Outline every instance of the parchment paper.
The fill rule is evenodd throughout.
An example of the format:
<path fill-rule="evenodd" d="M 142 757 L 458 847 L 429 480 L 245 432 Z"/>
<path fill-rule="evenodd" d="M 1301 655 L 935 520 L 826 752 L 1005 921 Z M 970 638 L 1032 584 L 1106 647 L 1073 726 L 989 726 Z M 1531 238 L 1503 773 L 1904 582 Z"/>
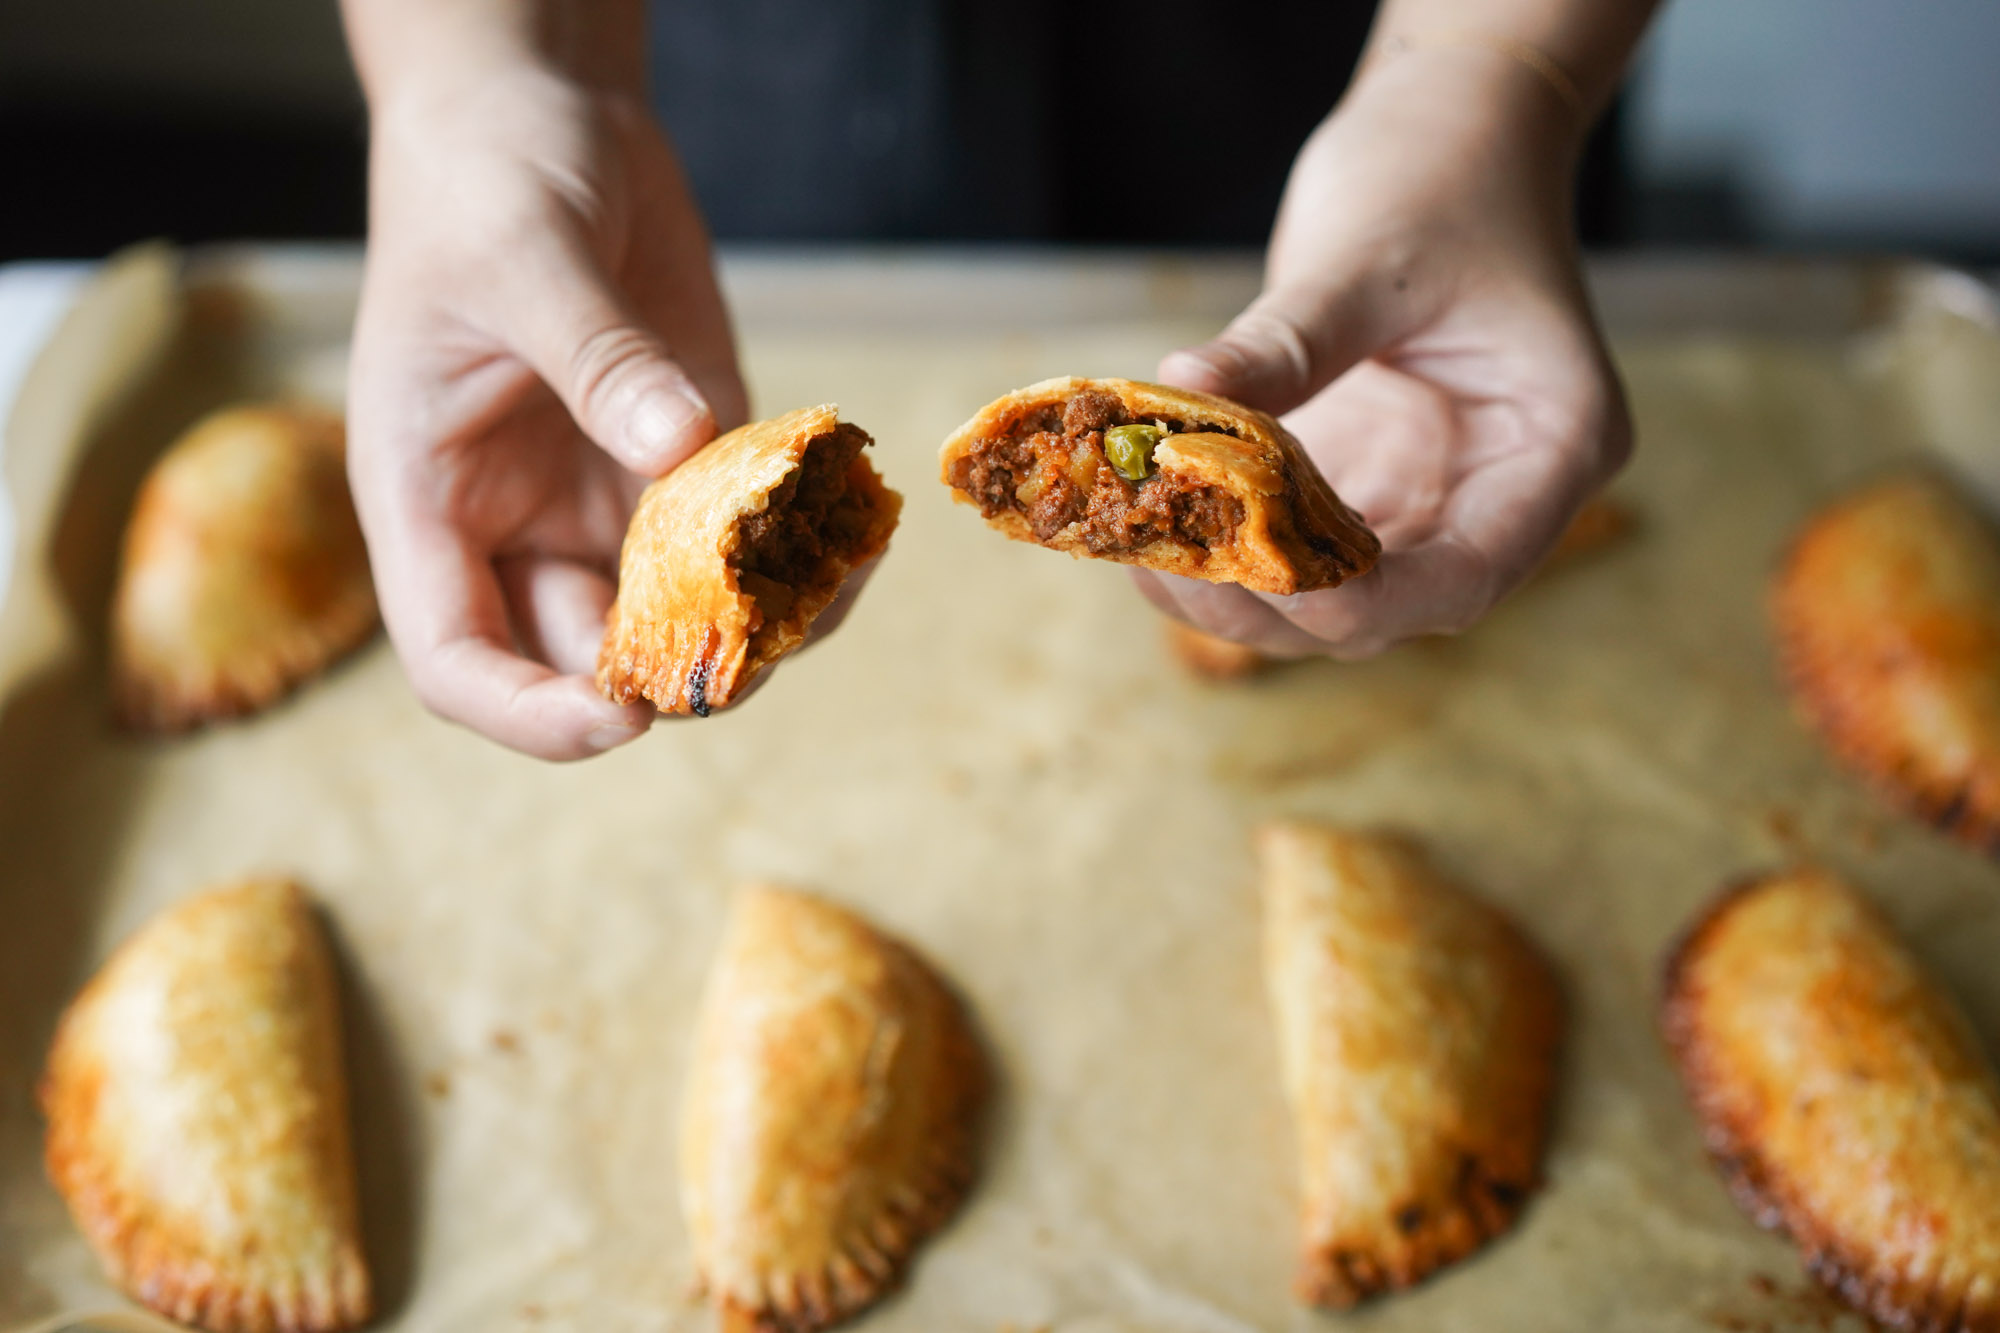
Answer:
<path fill-rule="evenodd" d="M 696 995 L 735 885 L 764 876 L 830 893 L 914 941 L 970 996 L 1004 1079 L 985 1176 L 959 1220 L 922 1252 L 909 1290 L 862 1323 L 869 1330 L 1536 1330 L 1857 1328 L 1810 1291 L 1789 1248 L 1739 1217 L 1709 1169 L 1651 1024 L 1657 964 L 1672 935 L 1723 881 L 1807 852 L 1871 888 L 1993 1038 L 2000 1024 L 2000 872 L 1886 808 L 1824 760 L 1776 689 L 1760 599 L 1773 554 L 1810 506 L 1948 429 L 2000 445 L 2000 419 L 1973 420 L 1978 392 L 1930 386 L 1895 329 L 1841 342 L 1700 335 L 1622 345 L 1642 446 L 1620 490 L 1643 514 L 1634 540 L 1527 588 L 1475 632 L 1354 666 L 1311 663 L 1228 688 L 1190 682 L 1162 654 L 1155 618 L 1116 570 L 1000 540 L 933 480 L 936 443 L 988 397 L 1051 373 L 1140 374 L 1199 326 L 1071 323 L 1031 335 L 751 332 L 745 352 L 763 409 L 833 400 L 880 440 L 878 465 L 909 500 L 888 560 L 842 632 L 786 665 L 748 705 L 575 767 L 539 765 L 426 716 L 382 642 L 268 716 L 178 741 L 133 740 L 106 725 L 99 627 L 122 506 L 147 457 L 200 407 L 247 388 L 336 392 L 347 276 L 178 298 L 164 254 L 127 262 L 36 373 L 41 415 L 16 423 L 7 465 L 57 568 L 49 602 L 17 585 L 6 626 L 0 756 L 0 1319 L 109 1299 L 40 1168 L 31 1086 L 59 1006 L 113 944 L 159 907 L 214 881 L 265 868 L 296 872 L 317 891 L 343 944 L 371 1244 L 390 1329 L 700 1329 L 673 1170 L 676 1109 Z M 1416 1291 L 1334 1319 L 1292 1305 L 1292 1147 L 1261 990 L 1248 826 L 1274 813 L 1393 825 L 1419 834 L 1452 873 L 1513 910 L 1559 963 L 1573 1009 L 1547 1187 L 1513 1234 Z M 1945 338 L 1971 348 L 1990 336 L 1961 318 Z"/>

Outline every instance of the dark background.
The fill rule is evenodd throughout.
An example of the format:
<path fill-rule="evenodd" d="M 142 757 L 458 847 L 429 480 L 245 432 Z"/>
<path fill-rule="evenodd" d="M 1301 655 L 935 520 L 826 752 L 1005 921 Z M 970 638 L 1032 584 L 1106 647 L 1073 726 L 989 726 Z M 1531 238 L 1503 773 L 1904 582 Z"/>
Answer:
<path fill-rule="evenodd" d="M 837 28 L 776 22 L 785 9 L 825 16 L 835 5 L 722 0 L 675 6 L 683 26 L 656 59 L 662 108 L 678 132 L 717 232 L 726 239 L 974 239 L 1102 244 L 1254 245 L 1263 237 L 1289 155 L 1336 95 L 1368 6 L 1356 4 L 1095 3 L 845 0 L 873 25 L 843 58 Z M 1916 251 L 1977 263 L 2000 262 L 1999 4 L 1952 0 L 1916 7 L 1866 0 L 1679 0 L 1667 10 L 1626 97 L 1594 139 L 1580 195 L 1580 230 L 1594 247 L 1658 243 Z M 182 241 L 359 237 L 364 223 L 365 121 L 329 0 L 8 0 L 0 4 L 0 258 L 91 257 L 156 234 Z M 746 81 L 720 53 L 748 42 L 766 53 Z M 1227 189 L 1176 187 L 1184 179 L 1228 181 Z M 1153 50 L 1134 45 L 1142 30 L 1165 35 Z M 912 57 L 923 49 L 948 53 L 943 67 Z M 953 162 L 985 166 L 954 178 Z"/>

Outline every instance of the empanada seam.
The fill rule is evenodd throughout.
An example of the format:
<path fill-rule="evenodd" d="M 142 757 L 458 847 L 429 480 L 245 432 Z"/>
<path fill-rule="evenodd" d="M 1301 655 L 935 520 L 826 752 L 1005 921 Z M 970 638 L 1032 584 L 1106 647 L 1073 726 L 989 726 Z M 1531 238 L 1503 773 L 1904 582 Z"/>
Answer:
<path fill-rule="evenodd" d="M 1725 888 L 1670 950 L 1664 966 L 1660 1018 L 1661 1035 L 1683 1077 L 1701 1129 L 1704 1149 L 1715 1165 L 1733 1202 L 1755 1225 L 1788 1237 L 1799 1250 L 1803 1264 L 1814 1278 L 1870 1318 L 1889 1328 L 1934 1330 L 1938 1333 L 1987 1333 L 2000 1327 L 2000 1299 L 1968 1312 L 1964 1292 L 1948 1294 L 1926 1287 L 1917 1287 L 1858 1258 L 1817 1222 L 1808 1208 L 1776 1180 L 1776 1175 L 1752 1144 L 1753 1136 L 1716 1094 L 1716 1079 L 1697 1013 L 1700 993 L 1690 976 L 1712 937 L 1744 899 L 1770 882 L 1772 874 L 1749 876 Z"/>

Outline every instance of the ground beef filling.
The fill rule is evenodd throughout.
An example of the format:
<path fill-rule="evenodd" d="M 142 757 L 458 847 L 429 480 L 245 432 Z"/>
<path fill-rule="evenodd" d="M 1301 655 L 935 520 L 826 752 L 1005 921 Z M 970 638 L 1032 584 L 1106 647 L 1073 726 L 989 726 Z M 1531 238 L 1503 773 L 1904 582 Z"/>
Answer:
<path fill-rule="evenodd" d="M 1114 394 L 1085 390 L 1064 404 L 1024 415 L 1006 432 L 983 440 L 952 465 L 951 484 L 973 498 L 986 518 L 1010 510 L 1023 514 L 1038 540 L 1047 541 L 1074 525 L 1085 548 L 1095 554 L 1122 554 L 1165 538 L 1207 549 L 1228 541 L 1243 518 L 1242 502 L 1226 491 L 1175 480 L 1157 471 L 1140 483 L 1129 482 L 1112 467 L 1103 453 L 1103 431 L 1135 420 Z M 1218 429 L 1204 424 L 1166 421 L 1169 432 Z"/>
<path fill-rule="evenodd" d="M 849 423 L 839 423 L 834 430 L 811 441 L 800 464 L 769 496 L 765 508 L 740 520 L 738 547 L 729 562 L 741 588 L 754 598 L 759 616 L 754 633 L 787 618 L 800 593 L 835 579 L 838 573 L 829 557 L 853 552 L 867 531 L 873 500 L 849 487 L 849 474 L 855 459 L 871 437 Z"/>

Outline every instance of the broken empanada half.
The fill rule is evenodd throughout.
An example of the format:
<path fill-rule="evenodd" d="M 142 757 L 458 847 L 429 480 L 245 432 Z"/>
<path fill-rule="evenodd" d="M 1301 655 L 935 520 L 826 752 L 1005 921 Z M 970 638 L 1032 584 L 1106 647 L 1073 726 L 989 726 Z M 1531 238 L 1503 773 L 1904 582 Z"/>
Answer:
<path fill-rule="evenodd" d="M 1776 578 L 1771 607 L 1785 672 L 1799 707 L 1838 756 L 1910 810 L 1976 845 L 2000 852 L 2000 547 L 1983 519 L 1938 479 L 1916 474 L 1877 482 L 1819 511 L 1799 534 Z"/>
<path fill-rule="evenodd" d="M 1907 949 L 1876 907 L 1824 870 L 1797 869 L 1735 887 L 1712 905 L 1672 955 L 1666 972 L 1661 1025 L 1702 1124 L 1705 1141 L 1738 1204 L 1759 1225 L 1788 1232 L 1815 1278 L 1883 1327 L 1957 1333 L 2000 1329 L 2000 1085 L 1965 1017 Z"/>
<path fill-rule="evenodd" d="M 190 428 L 156 462 L 143 483 L 127 527 L 111 618 L 111 678 L 115 710 L 126 724 L 150 730 L 175 730 L 264 708 L 368 639 L 379 621 L 367 554 L 345 475 L 343 423 L 338 416 L 301 405 L 252 405 L 217 411 Z"/>
<path fill-rule="evenodd" d="M 1501 912 L 1443 880 L 1414 849 L 1394 838 L 1281 822 L 1262 827 L 1255 838 L 1263 885 L 1267 981 L 1276 1020 L 1282 1074 L 1296 1129 L 1303 1189 L 1297 1295 L 1317 1307 L 1346 1308 L 1376 1293 L 1408 1287 L 1506 1231 L 1539 1183 L 1564 1012 L 1559 987 L 1544 958 Z"/>
<path fill-rule="evenodd" d="M 975 1171 L 978 1122 L 988 1080 L 982 1053 L 962 1005 L 924 961 L 850 912 L 810 895 L 758 887 L 742 894 L 706 987 L 685 1100 L 681 1138 L 682 1198 L 701 1280 L 729 1332 L 767 1330 L 797 1333 L 824 1327 L 869 1307 L 899 1281 L 916 1245 L 957 1210 Z"/>
<path fill-rule="evenodd" d="M 975 505 L 991 526 L 1012 538 L 1058 550 L 1278 594 L 1333 587 L 1374 567 L 1381 544 L 1359 516 L 1340 501 L 1296 439 L 1274 418 L 1209 394 L 1126 380 L 1069 377 L 1031 385 L 989 404 L 944 443 L 941 476 L 959 501 Z"/>
<path fill-rule="evenodd" d="M 897 524 L 902 498 L 887 487 L 861 452 L 872 441 L 864 430 L 838 419 L 837 407 L 824 404 L 739 428 L 720 437 L 645 490 L 632 517 L 622 552 L 618 589 L 598 659 L 599 690 L 618 704 L 647 698 L 663 713 L 704 715 L 729 703 L 770 665 L 804 643 L 813 620 L 830 604 L 853 569 L 881 554 Z"/>
<path fill-rule="evenodd" d="M 166 1317 L 219 1333 L 312 1333 L 356 1327 L 370 1316 L 370 1286 L 360 1241 L 336 982 L 327 946 L 305 894 L 285 880 L 255 880 L 197 896 L 161 914 L 126 942 L 74 1001 L 60 1023 L 39 1093 L 47 1120 L 46 1165 L 75 1220 L 117 1285 Z"/>

